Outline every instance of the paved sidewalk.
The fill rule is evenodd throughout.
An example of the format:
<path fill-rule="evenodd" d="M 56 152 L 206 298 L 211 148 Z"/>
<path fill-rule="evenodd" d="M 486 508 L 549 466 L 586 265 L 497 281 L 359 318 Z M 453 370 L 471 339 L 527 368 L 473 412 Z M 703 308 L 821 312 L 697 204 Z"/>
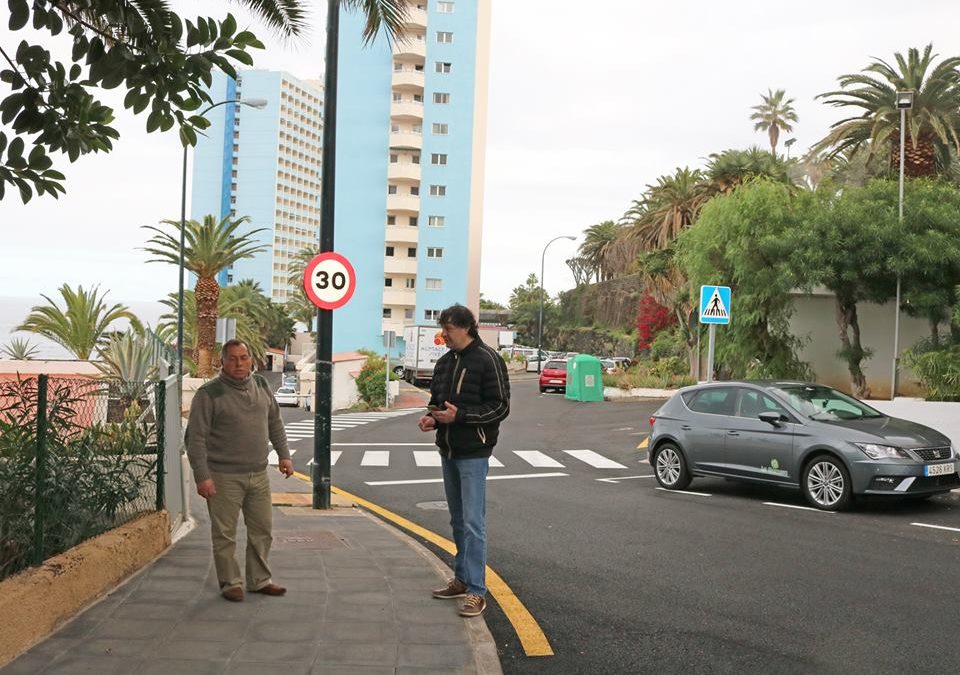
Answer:
<path fill-rule="evenodd" d="M 303 674 L 498 674 L 502 672 L 493 640 L 482 617 L 467 620 L 457 616 L 458 602 L 432 599 L 430 590 L 441 585 L 450 573 L 439 559 L 407 535 L 334 496 L 334 508 L 326 512 L 309 509 L 311 485 L 295 478 L 286 480 L 270 467 L 274 497 L 274 547 L 270 558 L 275 582 L 288 587 L 287 595 L 279 598 L 248 594 L 243 603 L 229 603 L 219 596 L 210 547 L 206 508 L 197 496 L 190 502 L 199 525 L 147 568 L 0 671 L 2 675 L 26 673 L 94 673 L 98 675 Z M 242 527 L 237 542 L 246 540 Z"/>

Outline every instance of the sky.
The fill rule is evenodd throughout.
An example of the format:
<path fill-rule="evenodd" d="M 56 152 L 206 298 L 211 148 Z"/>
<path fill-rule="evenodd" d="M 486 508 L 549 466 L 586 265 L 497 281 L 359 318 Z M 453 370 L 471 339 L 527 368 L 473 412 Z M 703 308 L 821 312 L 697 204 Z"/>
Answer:
<path fill-rule="evenodd" d="M 649 183 L 681 166 L 700 167 L 711 152 L 768 144 L 766 133 L 754 131 L 749 116 L 767 89 L 785 89 L 800 118 L 793 132 L 795 156 L 820 139 L 844 113 L 813 99 L 817 94 L 835 89 L 838 75 L 859 71 L 875 57 L 892 62 L 894 53 L 931 43 L 942 57 L 960 54 L 956 31 L 960 7 L 948 0 L 850 2 L 813 0 L 803 3 L 685 0 L 659 3 L 630 0 L 493 0 L 481 287 L 483 297 L 507 304 L 511 291 L 539 270 L 544 244 L 557 235 L 577 235 L 578 241 L 559 240 L 546 251 L 545 287 L 552 295 L 575 285 L 565 261 L 575 253 L 584 229 L 603 220 L 618 220 Z M 67 194 L 59 199 L 36 198 L 24 207 L 13 190 L 0 204 L 0 295 L 32 298 L 55 293 L 60 283 L 99 285 L 112 301 L 154 301 L 177 289 L 175 266 L 146 263 L 144 226 L 179 216 L 181 149 L 176 133 L 144 133 L 145 116 L 133 117 L 114 90 L 102 98 L 115 108 L 120 138 L 111 154 L 85 156 L 73 164 L 57 163 L 67 177 Z M 281 41 L 232 4 L 211 0 L 202 4 L 207 15 L 222 15 L 229 9 L 265 40 L 267 51 L 256 53 L 256 68 L 284 69 L 303 79 L 321 78 L 326 4 L 313 2 L 309 34 L 295 43 Z M 9 33 L 2 21 L 0 44 L 12 48 L 25 35 Z M 173 1 L 192 17 L 200 3 Z"/>

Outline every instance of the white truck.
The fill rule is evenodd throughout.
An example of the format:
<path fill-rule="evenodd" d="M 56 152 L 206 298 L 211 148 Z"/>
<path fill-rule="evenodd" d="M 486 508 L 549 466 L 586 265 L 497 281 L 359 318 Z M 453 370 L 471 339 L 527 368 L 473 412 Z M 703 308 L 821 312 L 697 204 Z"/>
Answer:
<path fill-rule="evenodd" d="M 440 328 L 436 325 L 414 325 L 404 327 L 403 335 L 404 343 L 403 372 L 403 379 L 411 383 L 432 379 L 434 368 L 436 361 L 448 351 L 443 340 L 440 336 Z"/>

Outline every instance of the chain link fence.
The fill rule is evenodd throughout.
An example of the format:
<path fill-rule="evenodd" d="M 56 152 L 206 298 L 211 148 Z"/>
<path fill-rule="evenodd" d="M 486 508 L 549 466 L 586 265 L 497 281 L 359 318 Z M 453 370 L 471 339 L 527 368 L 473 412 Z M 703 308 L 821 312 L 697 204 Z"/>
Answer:
<path fill-rule="evenodd" d="M 164 400 L 167 392 L 162 383 L 40 375 L 34 378 L 0 381 L 0 580 L 147 512 L 164 508 L 163 468 Z"/>

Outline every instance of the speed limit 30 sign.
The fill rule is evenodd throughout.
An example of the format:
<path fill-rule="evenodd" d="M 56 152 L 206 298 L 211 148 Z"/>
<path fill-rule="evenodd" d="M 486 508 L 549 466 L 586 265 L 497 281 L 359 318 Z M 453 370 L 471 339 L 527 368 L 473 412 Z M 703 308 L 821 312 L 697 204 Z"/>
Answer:
<path fill-rule="evenodd" d="M 333 310 L 343 306 L 350 300 L 356 288 L 356 274 L 352 265 L 343 255 L 333 252 L 324 252 L 314 257 L 305 267 L 303 281 L 306 294 L 310 301 L 320 309 Z"/>

